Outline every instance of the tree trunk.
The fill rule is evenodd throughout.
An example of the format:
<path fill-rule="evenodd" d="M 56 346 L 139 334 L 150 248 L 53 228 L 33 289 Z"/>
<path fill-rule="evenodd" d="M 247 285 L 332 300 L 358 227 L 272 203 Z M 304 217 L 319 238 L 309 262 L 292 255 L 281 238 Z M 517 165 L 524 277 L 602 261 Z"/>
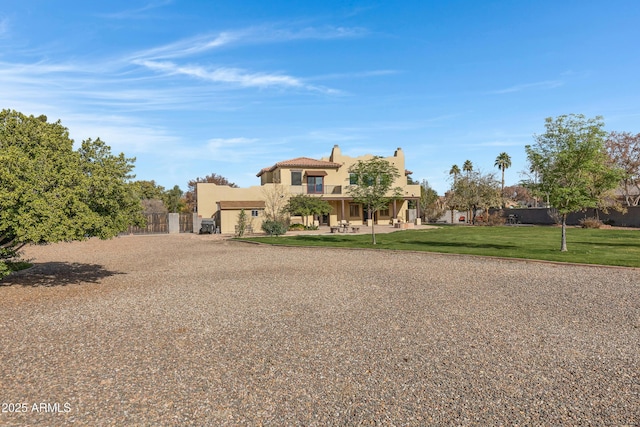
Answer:
<path fill-rule="evenodd" d="M 374 227 L 375 229 L 374 213 L 372 210 L 370 205 L 369 204 L 368 210 L 368 214 L 370 221 L 371 219 L 372 231 L 372 244 L 375 245 L 376 245 L 376 241 L 375 232 Z"/>
<path fill-rule="evenodd" d="M 561 252 L 566 252 L 567 250 L 566 237 L 566 222 L 567 214 L 562 214 L 562 227 L 561 248 Z"/>
<path fill-rule="evenodd" d="M 376 238 L 374 228 L 374 223 L 372 220 L 372 244 L 374 245 L 378 244 L 376 242 Z"/>
<path fill-rule="evenodd" d="M 506 202 L 504 194 L 504 186 L 505 182 L 504 178 L 505 172 L 505 168 L 503 167 L 501 167 L 502 176 L 501 183 L 501 191 L 500 195 L 502 202 L 502 208 L 504 209 L 506 206 Z"/>

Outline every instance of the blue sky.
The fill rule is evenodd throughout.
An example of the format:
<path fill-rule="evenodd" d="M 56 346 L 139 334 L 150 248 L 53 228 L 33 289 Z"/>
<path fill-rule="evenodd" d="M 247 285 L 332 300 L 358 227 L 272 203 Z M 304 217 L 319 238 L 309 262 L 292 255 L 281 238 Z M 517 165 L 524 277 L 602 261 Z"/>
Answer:
<path fill-rule="evenodd" d="M 504 151 L 512 157 L 513 166 L 506 171 L 506 185 L 518 183 L 526 166 L 524 145 L 533 143 L 533 134 L 544 132 L 544 118 L 571 113 L 603 116 L 608 130 L 640 132 L 640 1 L 576 1 L 354 1 L 190 1 L 132 0 L 92 1 L 2 0 L 0 11 L 0 107 L 62 121 L 75 141 L 100 137 L 116 151 L 136 158 L 136 179 L 154 180 L 168 189 L 176 184 L 185 189 L 188 180 L 215 172 L 242 186 L 258 185 L 257 171 L 278 161 L 301 156 L 317 158 L 328 155 L 335 143 L 348 155 L 392 155 L 396 147 L 402 147 L 415 180 L 426 179 L 441 195 L 450 185 L 448 170 L 471 159 L 476 169 L 493 173 L 495 156 Z"/>

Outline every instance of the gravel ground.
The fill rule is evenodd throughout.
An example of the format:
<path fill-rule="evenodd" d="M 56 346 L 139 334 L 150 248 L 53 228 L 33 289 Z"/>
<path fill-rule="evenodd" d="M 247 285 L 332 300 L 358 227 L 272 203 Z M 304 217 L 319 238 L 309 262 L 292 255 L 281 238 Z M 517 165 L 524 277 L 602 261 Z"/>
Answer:
<path fill-rule="evenodd" d="M 0 425 L 279 425 L 609 425 L 640 425 L 640 269 L 600 268 L 446 255 L 355 250 L 268 247 L 227 241 L 211 235 L 124 236 L 107 242 L 94 240 L 28 248 L 25 253 L 37 265 L 0 282 Z"/>

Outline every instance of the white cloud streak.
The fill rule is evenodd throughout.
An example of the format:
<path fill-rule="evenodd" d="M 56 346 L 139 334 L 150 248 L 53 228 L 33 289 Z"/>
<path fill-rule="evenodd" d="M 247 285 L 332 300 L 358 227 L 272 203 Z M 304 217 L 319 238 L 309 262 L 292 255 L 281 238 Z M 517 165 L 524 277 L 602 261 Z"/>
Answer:
<path fill-rule="evenodd" d="M 135 9 L 126 10 L 124 11 L 100 15 L 103 17 L 111 19 L 137 19 L 144 18 L 144 13 L 157 8 L 163 7 L 172 3 L 172 0 L 166 0 L 162 1 L 151 2 L 139 8 Z"/>
<path fill-rule="evenodd" d="M 243 87 L 257 87 L 261 88 L 274 87 L 280 87 L 302 89 L 330 94 L 336 94 L 340 91 L 319 86 L 310 85 L 295 77 L 287 75 L 274 73 L 252 73 L 242 69 L 234 68 L 221 67 L 210 69 L 201 66 L 193 65 L 187 65 L 181 66 L 174 63 L 165 61 L 163 62 L 145 60 L 147 61 L 136 61 L 136 64 L 143 66 L 152 70 L 164 73 L 170 75 L 183 75 L 197 78 L 217 83 L 225 83 L 237 85 Z"/>
<path fill-rule="evenodd" d="M 217 34 L 210 34 L 177 41 L 169 44 L 138 52 L 131 56 L 130 60 L 157 60 L 191 56 L 231 45 L 244 45 L 280 43 L 298 40 L 325 40 L 362 37 L 368 33 L 365 29 L 359 28 L 336 27 L 328 26 L 320 28 L 314 27 L 308 27 L 296 30 L 287 28 L 280 28 L 272 26 L 260 26 L 232 31 L 224 31 Z"/>
<path fill-rule="evenodd" d="M 547 81 L 544 81 L 524 84 L 516 85 L 506 88 L 487 92 L 489 94 L 505 94 L 519 92 L 532 89 L 551 89 L 562 86 L 564 82 L 557 80 L 551 80 Z"/>

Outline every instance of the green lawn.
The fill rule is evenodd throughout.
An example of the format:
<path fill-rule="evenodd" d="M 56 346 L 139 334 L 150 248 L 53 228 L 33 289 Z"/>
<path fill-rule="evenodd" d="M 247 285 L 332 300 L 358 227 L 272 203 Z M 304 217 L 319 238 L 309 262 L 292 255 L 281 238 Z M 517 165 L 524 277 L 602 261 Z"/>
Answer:
<path fill-rule="evenodd" d="M 421 251 L 519 258 L 593 264 L 640 267 L 640 230 L 567 228 L 568 252 L 560 253 L 561 228 L 540 226 L 532 227 L 487 227 L 443 226 L 436 229 L 399 231 L 393 233 L 376 235 L 377 245 L 371 245 L 371 235 L 308 235 L 250 238 L 242 239 L 271 244 L 307 246 L 317 246 Z"/>

